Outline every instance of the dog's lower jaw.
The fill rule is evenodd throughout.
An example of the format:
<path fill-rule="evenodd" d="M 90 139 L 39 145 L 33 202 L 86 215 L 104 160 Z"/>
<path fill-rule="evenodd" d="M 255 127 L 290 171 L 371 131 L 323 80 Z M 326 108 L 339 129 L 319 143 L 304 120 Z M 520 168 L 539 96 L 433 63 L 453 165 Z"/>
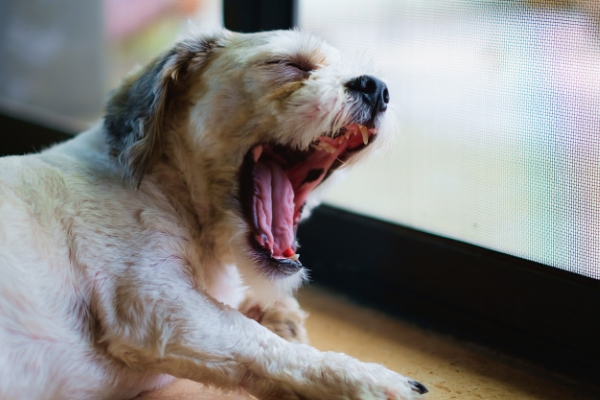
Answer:
<path fill-rule="evenodd" d="M 294 274 L 285 275 L 281 275 L 265 273 L 264 267 L 254 261 L 247 251 L 236 251 L 236 263 L 242 278 L 244 284 L 247 288 L 247 294 L 262 306 L 267 306 L 277 301 L 293 294 L 301 285 L 305 283 L 308 277 L 308 272 L 304 267 L 300 267 Z"/>

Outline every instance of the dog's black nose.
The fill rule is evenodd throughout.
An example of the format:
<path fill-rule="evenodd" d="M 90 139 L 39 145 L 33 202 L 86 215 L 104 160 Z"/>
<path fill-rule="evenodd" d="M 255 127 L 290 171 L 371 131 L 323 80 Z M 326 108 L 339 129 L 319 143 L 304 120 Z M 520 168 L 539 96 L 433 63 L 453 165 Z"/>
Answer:
<path fill-rule="evenodd" d="M 388 89 L 385 83 L 374 77 L 367 75 L 362 75 L 347 82 L 345 86 L 349 90 L 356 95 L 361 97 L 363 101 L 371 107 L 374 112 L 382 112 L 386 110 L 390 98 Z"/>

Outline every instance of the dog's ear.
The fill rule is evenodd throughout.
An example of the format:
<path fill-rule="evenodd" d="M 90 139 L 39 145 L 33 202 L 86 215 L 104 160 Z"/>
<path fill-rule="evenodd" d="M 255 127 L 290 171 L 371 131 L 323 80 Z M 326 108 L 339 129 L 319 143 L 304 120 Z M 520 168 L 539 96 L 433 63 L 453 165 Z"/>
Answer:
<path fill-rule="evenodd" d="M 113 93 L 107 104 L 104 125 L 112 155 L 121 169 L 123 178 L 126 183 L 139 187 L 145 172 L 157 159 L 160 155 L 162 138 L 168 125 L 169 113 L 178 99 L 186 94 L 186 79 L 202 68 L 213 49 L 221 46 L 218 38 L 203 38 L 183 41 L 151 63 L 139 73 L 125 81 L 123 85 Z"/>

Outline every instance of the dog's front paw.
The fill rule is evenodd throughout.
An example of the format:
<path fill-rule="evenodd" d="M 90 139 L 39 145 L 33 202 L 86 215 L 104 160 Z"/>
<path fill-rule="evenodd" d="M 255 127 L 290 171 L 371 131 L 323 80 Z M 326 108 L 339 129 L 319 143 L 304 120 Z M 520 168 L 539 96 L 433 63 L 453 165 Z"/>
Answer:
<path fill-rule="evenodd" d="M 321 389 L 329 393 L 325 395 L 308 397 L 318 399 L 371 400 L 414 400 L 421 399 L 428 391 L 424 385 L 416 381 L 394 372 L 381 365 L 372 363 L 364 363 L 342 354 L 334 353 L 325 353 L 325 362 L 321 367 L 313 370 L 312 374 L 318 377 L 316 387 L 322 385 Z"/>
<path fill-rule="evenodd" d="M 245 301 L 240 307 L 240 311 L 248 317 L 255 320 L 279 336 L 291 342 L 300 343 L 308 343 L 308 338 L 304 324 L 307 314 L 300 307 L 296 299 L 292 297 L 286 297 L 275 302 L 267 308 L 262 308 L 257 304 L 253 303 L 250 299 Z"/>
<path fill-rule="evenodd" d="M 346 387 L 355 387 L 356 395 L 347 396 L 349 399 L 372 400 L 411 400 L 422 399 L 424 394 L 428 392 L 427 388 L 421 383 L 394 372 L 378 364 L 365 363 L 357 363 L 357 365 L 350 369 L 347 378 L 349 382 L 344 383 Z"/>
<path fill-rule="evenodd" d="M 419 382 L 401 375 L 388 370 L 386 370 L 386 378 L 376 382 L 373 388 L 376 394 L 373 398 L 368 396 L 364 399 L 401 400 L 411 400 L 422 399 L 424 394 L 428 393 L 428 389 L 424 385 Z M 377 367 L 381 367 L 378 364 Z"/>
<path fill-rule="evenodd" d="M 421 400 L 428 391 L 424 385 L 416 381 L 389 370 L 381 365 L 370 363 L 364 363 L 343 354 L 327 352 L 322 354 L 309 365 L 305 365 L 300 374 L 286 373 L 273 380 L 247 379 L 245 387 L 262 400 L 382 400 Z"/>

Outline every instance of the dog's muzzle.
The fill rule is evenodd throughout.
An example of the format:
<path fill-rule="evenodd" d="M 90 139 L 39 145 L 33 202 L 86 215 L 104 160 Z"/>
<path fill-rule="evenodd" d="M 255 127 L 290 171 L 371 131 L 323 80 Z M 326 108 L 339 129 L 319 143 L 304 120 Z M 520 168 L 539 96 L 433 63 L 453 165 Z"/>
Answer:
<path fill-rule="evenodd" d="M 289 276 L 302 269 L 297 252 L 296 232 L 303 208 L 310 193 L 336 169 L 347 162 L 352 156 L 367 147 L 377 136 L 377 118 L 386 111 L 389 101 L 389 92 L 385 83 L 371 76 L 363 75 L 348 81 L 345 85 L 348 95 L 358 99 L 355 105 L 357 109 L 350 122 L 334 132 L 323 132 L 306 150 L 278 143 L 264 142 L 255 144 L 246 155 L 240 170 L 240 200 L 243 214 L 249 226 L 248 240 L 255 260 L 262 270 L 267 274 L 274 277 Z"/>

